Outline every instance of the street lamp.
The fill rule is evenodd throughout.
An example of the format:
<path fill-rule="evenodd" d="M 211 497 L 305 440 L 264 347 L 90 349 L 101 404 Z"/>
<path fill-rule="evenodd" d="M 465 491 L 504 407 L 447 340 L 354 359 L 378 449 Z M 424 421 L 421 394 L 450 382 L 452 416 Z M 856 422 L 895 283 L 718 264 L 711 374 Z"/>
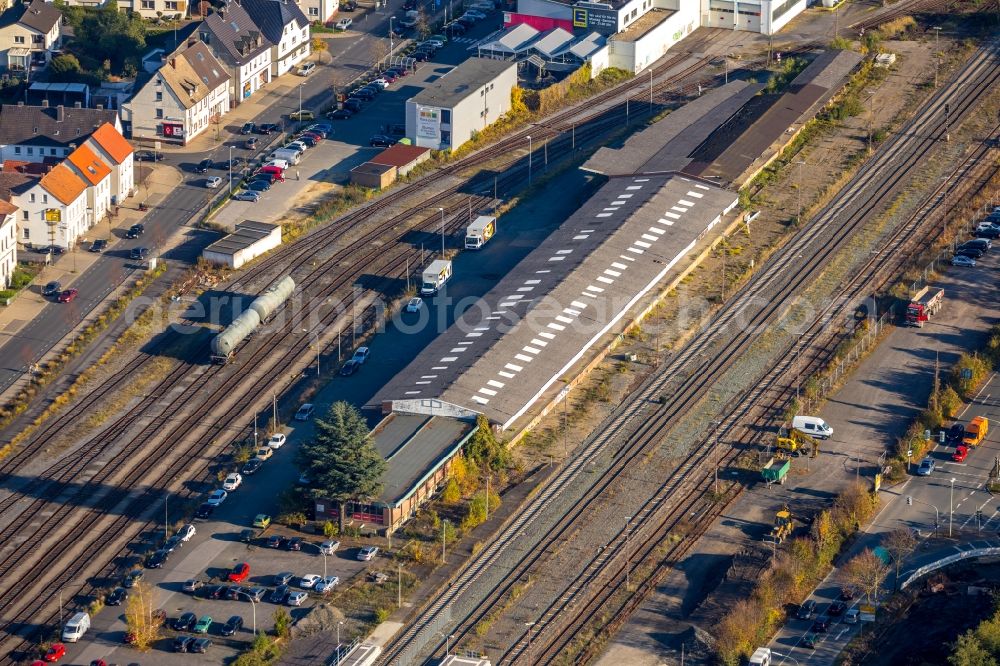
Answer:
<path fill-rule="evenodd" d="M 907 505 L 911 505 L 915 502 L 929 506 L 935 510 L 935 534 L 936 536 L 939 524 L 939 512 L 938 508 L 934 505 L 928 502 L 916 499 L 911 496 L 907 496 L 906 499 Z"/>
<path fill-rule="evenodd" d="M 950 479 L 950 495 L 949 530 L 949 539 L 952 535 L 952 529 L 954 506 L 953 500 L 954 490 L 954 485 L 956 480 L 955 476 Z"/>
<path fill-rule="evenodd" d="M 298 120 L 301 121 L 302 119 L 302 90 L 305 84 L 303 83 L 299 85 L 298 93 L 299 91 L 299 101 L 298 116 Z"/>
<path fill-rule="evenodd" d="M 625 539 L 624 543 L 626 560 L 626 591 L 630 589 L 630 555 L 628 545 L 629 547 L 629 539 L 632 516 L 626 516 Z"/>
<path fill-rule="evenodd" d="M 345 623 L 342 621 L 338 621 L 337 626 L 337 663 L 340 664 L 340 650 L 341 646 L 340 635 L 340 627 Z"/>
<path fill-rule="evenodd" d="M 446 637 L 446 656 L 450 656 L 450 640 L 454 639 L 454 634 L 453 634 Z"/>
<path fill-rule="evenodd" d="M 441 232 L 442 254 L 442 260 L 445 256 L 445 234 L 444 230 L 445 220 L 445 213 L 443 207 L 439 207 L 438 210 L 441 215 Z"/>
<path fill-rule="evenodd" d="M 396 17 L 392 15 L 389 20 L 389 35 L 390 45 L 389 58 L 393 57 L 392 56 L 393 50 L 393 33 L 392 24 Z"/>
<path fill-rule="evenodd" d="M 253 633 L 256 637 L 257 632 L 256 623 L 256 602 L 253 597 L 248 594 L 248 593 L 241 590 L 237 590 L 237 595 L 241 595 L 246 596 L 249 601 L 251 602 L 252 606 L 253 629 Z"/>
<path fill-rule="evenodd" d="M 802 189 L 803 185 L 802 180 L 802 168 L 806 163 L 805 159 L 793 162 L 799 166 L 798 173 L 798 199 L 796 220 L 796 224 L 801 224 L 802 200 Z"/>
<path fill-rule="evenodd" d="M 532 177 L 532 137 L 528 134 L 527 138 L 529 146 L 528 165 L 528 176 L 529 186 L 531 185 Z"/>
<path fill-rule="evenodd" d="M 233 148 L 231 145 L 229 148 L 229 194 L 232 195 L 233 183 L 232 178 L 233 152 Z"/>

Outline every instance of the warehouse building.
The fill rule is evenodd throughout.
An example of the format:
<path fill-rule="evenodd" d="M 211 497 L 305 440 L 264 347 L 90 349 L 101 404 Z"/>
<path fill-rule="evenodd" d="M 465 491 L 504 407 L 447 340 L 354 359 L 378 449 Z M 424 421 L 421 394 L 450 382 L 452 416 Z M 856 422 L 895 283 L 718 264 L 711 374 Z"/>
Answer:
<path fill-rule="evenodd" d="M 202 253 L 202 257 L 207 261 L 214 264 L 227 266 L 234 269 L 239 268 L 248 262 L 281 244 L 281 226 L 249 220 L 236 225 L 235 232 L 227 235 L 205 248 Z"/>
<path fill-rule="evenodd" d="M 406 102 L 406 135 L 416 146 L 439 150 L 454 150 L 471 139 L 474 132 L 482 130 L 508 112 L 511 107 L 511 93 L 517 85 L 517 63 L 481 58 L 470 58 L 435 81 L 417 95 Z"/>

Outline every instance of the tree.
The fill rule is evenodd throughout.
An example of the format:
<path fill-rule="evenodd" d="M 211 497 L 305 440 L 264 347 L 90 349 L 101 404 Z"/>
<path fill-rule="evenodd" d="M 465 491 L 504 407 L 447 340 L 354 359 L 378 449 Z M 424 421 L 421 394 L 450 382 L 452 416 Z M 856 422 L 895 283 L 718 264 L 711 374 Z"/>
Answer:
<path fill-rule="evenodd" d="M 431 28 L 426 13 L 422 7 L 415 10 L 418 12 L 416 18 L 415 29 L 421 40 L 426 39 L 431 33 Z"/>
<path fill-rule="evenodd" d="M 288 638 L 291 634 L 291 617 L 285 609 L 279 607 L 274 611 L 273 618 L 275 635 L 280 638 Z"/>
<path fill-rule="evenodd" d="M 887 534 L 883 541 L 883 545 L 889 553 L 893 559 L 895 579 L 894 585 L 898 590 L 900 563 L 906 557 L 913 551 L 917 544 L 917 540 L 913 533 L 910 529 L 902 528 L 898 528 Z"/>
<path fill-rule="evenodd" d="M 487 418 L 480 414 L 477 418 L 477 428 L 466 446 L 466 454 L 469 458 L 480 466 L 492 470 L 502 470 L 509 467 L 511 459 L 510 452 L 504 443 L 497 440 Z"/>
<path fill-rule="evenodd" d="M 343 534 L 347 501 L 368 501 L 375 498 L 381 491 L 383 486 L 381 480 L 386 468 L 386 463 L 375 447 L 369 430 L 362 416 L 354 406 L 342 401 L 332 405 L 326 418 L 316 420 L 314 438 L 302 446 L 299 453 L 299 463 L 302 470 L 311 481 L 315 497 L 336 501 L 338 508 L 338 531 Z"/>
<path fill-rule="evenodd" d="M 81 71 L 81 66 L 77 57 L 71 54 L 61 54 L 52 58 L 49 66 L 53 79 L 72 82 Z"/>
<path fill-rule="evenodd" d="M 949 663 L 953 666 L 996 666 L 997 662 L 980 643 L 971 629 L 959 637 L 954 647 L 953 653 L 949 657 Z"/>
<path fill-rule="evenodd" d="M 322 52 L 327 51 L 329 47 L 327 41 L 318 37 L 313 37 L 311 41 L 311 50 L 314 52 Z"/>
<path fill-rule="evenodd" d="M 848 580 L 858 589 L 865 593 L 868 600 L 873 603 L 877 601 L 878 592 L 882 583 L 889 571 L 889 566 L 870 549 L 866 549 L 846 563 L 844 573 Z"/>
<path fill-rule="evenodd" d="M 132 634 L 135 639 L 134 646 L 141 651 L 148 651 L 160 637 L 161 620 L 154 616 L 153 599 L 153 594 L 149 585 L 142 582 L 137 582 L 127 599 L 125 612 L 127 632 Z"/>

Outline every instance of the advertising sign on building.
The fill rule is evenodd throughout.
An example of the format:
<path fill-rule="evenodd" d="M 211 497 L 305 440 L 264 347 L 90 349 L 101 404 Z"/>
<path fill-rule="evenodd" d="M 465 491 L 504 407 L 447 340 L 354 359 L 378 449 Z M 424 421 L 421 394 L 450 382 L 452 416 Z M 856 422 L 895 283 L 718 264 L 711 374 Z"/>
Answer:
<path fill-rule="evenodd" d="M 579 2 L 573 5 L 573 27 L 591 30 L 606 35 L 618 33 L 618 12 L 607 4 L 593 2 Z"/>
<path fill-rule="evenodd" d="M 162 127 L 164 136 L 182 138 L 184 135 L 184 129 L 182 124 L 163 123 Z"/>
<path fill-rule="evenodd" d="M 55 223 L 61 222 L 61 209 L 55 208 L 49 208 L 45 210 L 45 218 L 46 222 L 50 222 Z"/>
<path fill-rule="evenodd" d="M 417 106 L 416 132 L 417 138 L 423 138 L 430 139 L 440 142 L 440 110 L 436 108 Z"/>

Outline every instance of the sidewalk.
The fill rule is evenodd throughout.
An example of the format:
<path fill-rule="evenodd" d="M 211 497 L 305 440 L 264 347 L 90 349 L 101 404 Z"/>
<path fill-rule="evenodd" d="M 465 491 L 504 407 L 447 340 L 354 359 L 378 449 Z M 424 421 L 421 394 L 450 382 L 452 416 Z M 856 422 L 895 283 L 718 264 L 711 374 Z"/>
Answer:
<path fill-rule="evenodd" d="M 59 281 L 64 289 L 69 288 L 100 259 L 101 255 L 87 251 L 90 241 L 101 238 L 109 240 L 108 251 L 113 251 L 131 225 L 142 222 L 146 217 L 183 179 L 177 168 L 159 164 L 153 166 L 143 165 L 145 181 L 139 184 L 137 194 L 120 206 L 116 217 L 107 216 L 86 233 L 85 237 L 81 238 L 76 249 L 61 256 L 53 263 L 43 268 L 36 277 L 33 284 L 21 291 L 10 306 L 0 308 L 0 348 L 27 328 L 50 302 L 41 295 L 41 288 L 50 281 Z M 0 395 L 0 401 L 6 400 L 25 384 L 27 374 Z M 57 344 L 39 359 L 39 363 L 45 362 L 58 352 L 61 345 Z M 141 200 L 150 205 L 146 211 L 138 211 L 138 205 Z M 84 324 L 90 320 L 88 315 L 80 324 Z"/>

